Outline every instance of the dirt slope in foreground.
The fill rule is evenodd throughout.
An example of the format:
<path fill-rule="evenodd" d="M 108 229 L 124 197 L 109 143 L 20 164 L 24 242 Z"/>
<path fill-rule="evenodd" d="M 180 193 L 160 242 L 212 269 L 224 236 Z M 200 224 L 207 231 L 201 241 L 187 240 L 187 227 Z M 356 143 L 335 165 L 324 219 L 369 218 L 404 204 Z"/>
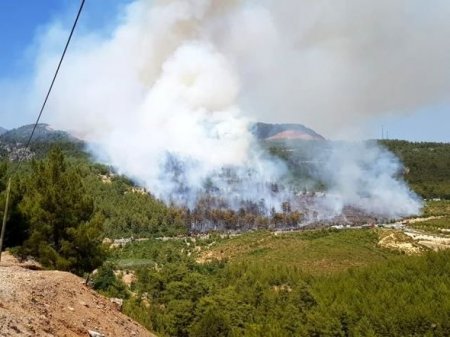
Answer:
<path fill-rule="evenodd" d="M 70 273 L 55 271 L 36 271 L 25 268 L 7 253 L 3 253 L 0 265 L 0 336 L 48 336 L 65 336 L 70 337 L 89 336 L 89 330 L 98 332 L 105 336 L 130 336 L 155 337 L 141 326 L 117 310 L 114 304 L 84 285 L 82 279 Z"/>

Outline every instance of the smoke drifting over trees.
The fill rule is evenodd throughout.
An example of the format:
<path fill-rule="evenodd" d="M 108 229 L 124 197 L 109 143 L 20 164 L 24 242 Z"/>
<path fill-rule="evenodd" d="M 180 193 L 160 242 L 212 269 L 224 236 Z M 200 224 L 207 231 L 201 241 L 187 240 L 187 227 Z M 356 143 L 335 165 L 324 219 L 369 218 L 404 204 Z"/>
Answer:
<path fill-rule="evenodd" d="M 447 18 L 450 8 L 443 0 L 426 7 L 419 1 L 312 1 L 176 0 L 156 1 L 136 0 L 125 8 L 115 29 L 106 36 L 92 32 L 79 36 L 68 58 L 49 106 L 49 121 L 56 127 L 69 129 L 92 143 L 92 151 L 166 201 L 192 205 L 209 185 L 210 194 L 225 199 L 229 208 L 238 200 L 264 201 L 266 208 L 281 207 L 281 203 L 295 194 L 288 188 L 275 196 L 269 185 L 281 180 L 287 171 L 283 162 L 264 156 L 249 132 L 249 122 L 255 120 L 303 122 L 331 136 L 340 135 L 350 127 L 355 130 L 373 116 L 397 112 L 402 113 L 411 108 L 444 101 L 450 87 L 449 46 L 441 42 L 450 30 Z M 420 202 L 397 177 L 402 167 L 396 158 L 375 146 L 362 144 L 351 147 L 334 146 L 331 157 L 315 169 L 332 186 L 331 195 L 320 202 L 325 214 L 338 215 L 345 205 L 354 205 L 366 211 L 394 217 L 418 213 Z M 35 88 L 44 86 L 58 56 L 51 53 L 62 34 L 58 25 L 53 25 L 41 39 L 41 52 L 37 60 Z"/>

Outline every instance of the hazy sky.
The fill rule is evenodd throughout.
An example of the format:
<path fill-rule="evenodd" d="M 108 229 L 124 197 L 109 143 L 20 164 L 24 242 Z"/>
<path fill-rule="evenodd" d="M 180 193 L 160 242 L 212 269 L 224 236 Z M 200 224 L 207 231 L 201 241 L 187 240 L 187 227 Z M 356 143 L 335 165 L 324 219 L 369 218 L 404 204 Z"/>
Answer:
<path fill-rule="evenodd" d="M 17 97 L 9 92 L 15 83 L 22 86 L 23 90 L 27 90 L 26 84 L 28 79 L 32 78 L 39 37 L 42 32 L 57 20 L 66 28 L 71 26 L 79 2 L 74 0 L 0 0 L 0 126 L 11 128 L 24 124 L 32 123 L 36 117 L 39 107 L 30 105 L 25 109 L 15 109 Z M 379 118 L 369 121 L 367 138 L 380 137 L 383 126 L 390 138 L 394 138 L 423 141 L 439 141 L 450 142 L 450 104 L 441 104 L 436 106 L 425 106 L 416 111 L 412 111 L 400 116 Z M 107 35 L 110 28 L 114 27 L 118 9 L 132 0 L 88 0 L 79 27 L 79 33 L 95 30 L 100 30 Z M 300 119 L 296 122 L 302 123 Z"/>

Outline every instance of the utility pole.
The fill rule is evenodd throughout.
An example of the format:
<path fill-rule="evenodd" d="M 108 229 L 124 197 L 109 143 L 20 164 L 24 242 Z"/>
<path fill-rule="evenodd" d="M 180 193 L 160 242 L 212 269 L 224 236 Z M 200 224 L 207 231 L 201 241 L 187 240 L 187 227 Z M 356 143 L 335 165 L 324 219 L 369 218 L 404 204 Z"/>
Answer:
<path fill-rule="evenodd" d="M 2 251 L 4 238 L 6 227 L 7 218 L 9 205 L 10 192 L 11 188 L 11 176 L 8 180 L 7 188 L 6 193 L 6 197 L 5 208 L 3 216 L 3 220 L 2 225 L 0 239 L 0 262 L 1 260 L 1 253 Z"/>

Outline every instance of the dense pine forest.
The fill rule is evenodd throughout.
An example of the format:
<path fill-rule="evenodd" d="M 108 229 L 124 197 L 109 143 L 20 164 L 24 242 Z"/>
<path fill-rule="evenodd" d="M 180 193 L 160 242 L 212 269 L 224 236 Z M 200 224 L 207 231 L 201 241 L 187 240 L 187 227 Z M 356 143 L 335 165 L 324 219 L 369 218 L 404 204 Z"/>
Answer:
<path fill-rule="evenodd" d="M 192 210 L 165 204 L 127 178 L 116 174 L 112 168 L 95 162 L 84 150 L 83 144 L 63 139 L 36 141 L 22 164 L 9 160 L 7 151 L 2 152 L 0 171 L 0 204 L 4 205 L 7 180 L 12 173 L 13 182 L 5 245 L 23 259 L 32 256 L 46 267 L 70 271 L 85 276 L 97 269 L 90 277 L 92 286 L 105 295 L 125 299 L 123 311 L 161 336 L 180 336 L 184 337 L 219 336 L 275 337 L 282 336 L 450 336 L 450 257 L 448 251 L 434 252 L 426 248 L 413 256 L 380 246 L 380 237 L 386 234 L 387 229 L 341 230 L 327 229 L 278 234 L 265 229 L 277 229 L 270 224 L 298 221 L 301 215 L 293 212 L 274 214 L 259 218 L 248 209 L 219 213 L 200 208 Z M 413 227 L 435 231 L 449 227 L 450 219 L 450 158 L 450 144 L 383 141 L 382 145 L 394 152 L 404 163 L 404 178 L 417 193 L 427 199 L 440 199 L 429 202 L 424 215 L 437 217 Z M 191 224 L 205 220 L 227 221 L 230 229 L 242 228 L 252 220 L 260 230 L 238 235 L 220 232 L 193 236 Z M 274 154 L 293 166 L 296 160 L 278 144 L 271 144 L 266 147 Z M 301 159 L 327 143 L 311 142 L 304 146 Z M 308 167 L 297 167 L 292 176 L 308 174 Z M 114 244 L 113 239 L 129 238 L 126 243 Z M 124 275 L 131 275 L 131 282 L 124 282 Z"/>
<path fill-rule="evenodd" d="M 358 233 L 354 231 L 339 233 L 326 231 L 312 233 L 290 234 L 276 238 L 264 233 L 251 235 L 252 242 L 248 252 L 228 260 L 215 260 L 200 263 L 186 252 L 194 247 L 204 247 L 213 243 L 224 250 L 230 239 L 214 239 L 196 245 L 192 241 L 166 243 L 151 241 L 116 250 L 111 259 L 111 264 L 101 268 L 94 281 L 96 287 L 107 294 L 126 298 L 125 312 L 162 336 L 448 336 L 450 332 L 450 287 L 448 279 L 450 265 L 448 252 L 428 253 L 423 256 L 411 257 L 383 251 L 376 247 L 376 233 L 369 231 Z M 284 244 L 321 246 L 321 250 L 312 256 L 292 256 L 286 264 L 278 254 Z M 135 272 L 136 280 L 129 289 L 114 277 L 113 267 Z M 345 257 L 347 248 L 354 254 L 366 254 L 364 259 Z M 237 238 L 235 249 L 246 244 L 246 238 Z M 291 254 L 299 253 L 300 249 L 292 248 Z M 365 250 L 373 250 L 367 256 Z M 265 239 L 268 245 L 260 244 Z"/>
<path fill-rule="evenodd" d="M 406 180 L 416 193 L 427 199 L 435 198 L 450 199 L 450 145 L 445 143 L 411 143 L 406 141 L 387 140 L 380 142 L 391 151 L 396 154 L 405 165 L 405 172 L 404 176 Z"/>

